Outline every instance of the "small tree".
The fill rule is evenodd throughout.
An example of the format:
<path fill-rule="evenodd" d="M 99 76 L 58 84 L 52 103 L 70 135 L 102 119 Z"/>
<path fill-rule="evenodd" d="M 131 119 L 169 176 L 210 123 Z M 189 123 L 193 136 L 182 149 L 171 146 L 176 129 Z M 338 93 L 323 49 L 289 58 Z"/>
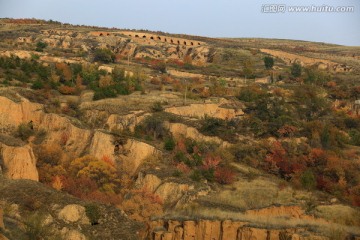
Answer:
<path fill-rule="evenodd" d="M 314 175 L 312 171 L 310 170 L 306 170 L 301 176 L 301 182 L 302 186 L 308 190 L 313 189 L 316 185 L 316 180 Z"/>
<path fill-rule="evenodd" d="M 43 42 L 42 43 L 41 41 L 36 44 L 36 49 L 35 50 L 39 52 L 43 52 L 43 49 L 47 47 L 47 44 Z"/>
<path fill-rule="evenodd" d="M 293 63 L 291 67 L 291 75 L 294 77 L 300 77 L 302 72 L 302 68 L 301 64 L 297 63 Z"/>
<path fill-rule="evenodd" d="M 254 72 L 254 64 L 252 60 L 248 59 L 249 60 L 245 60 L 243 64 L 243 73 L 246 79 L 247 78 L 248 78 L 252 76 Z"/>
<path fill-rule="evenodd" d="M 95 53 L 94 54 L 94 61 L 97 61 L 105 63 L 109 63 L 114 62 L 115 58 L 115 56 L 113 52 L 111 50 L 107 49 L 96 49 Z"/>
<path fill-rule="evenodd" d="M 274 63 L 274 59 L 272 57 L 268 56 L 264 57 L 264 64 L 266 69 L 271 69 L 273 67 Z"/>

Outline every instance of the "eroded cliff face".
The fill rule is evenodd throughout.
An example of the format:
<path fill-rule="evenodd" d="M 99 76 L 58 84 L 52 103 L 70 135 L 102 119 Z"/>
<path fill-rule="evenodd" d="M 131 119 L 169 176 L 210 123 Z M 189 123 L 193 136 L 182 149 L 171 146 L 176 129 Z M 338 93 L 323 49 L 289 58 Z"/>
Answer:
<path fill-rule="evenodd" d="M 122 165 L 130 174 L 134 174 L 139 166 L 142 164 L 145 159 L 151 155 L 155 156 L 160 153 L 156 148 L 143 142 L 132 139 L 119 139 L 108 133 L 96 130 L 95 131 L 81 127 L 81 124 L 70 118 L 51 113 L 45 113 L 43 105 L 30 102 L 26 99 L 18 95 L 15 102 L 7 97 L 0 96 L 0 112 L 1 120 L 0 125 L 3 129 L 8 130 L 8 133 L 16 129 L 19 124 L 23 123 L 27 124 L 31 122 L 35 130 L 45 130 L 46 134 L 44 141 L 47 144 L 60 144 L 66 152 L 70 153 L 74 158 L 88 153 L 100 159 L 106 157 Z M 36 161 L 30 145 L 19 148 L 12 148 L 4 145 L 2 152 L 6 169 L 6 176 L 13 178 L 24 178 L 38 180 L 36 169 Z"/>
<path fill-rule="evenodd" d="M 36 181 L 40 180 L 36 166 L 36 159 L 32 149 L 29 145 L 19 146 L 9 146 L 3 143 L 0 143 L 0 157 L 2 161 L 4 176 L 10 179 L 27 179 Z"/>
<path fill-rule="evenodd" d="M 27 123 L 33 121 L 39 122 L 41 118 L 43 111 L 43 107 L 41 104 L 33 103 L 24 98 L 19 95 L 15 95 L 16 102 L 6 97 L 0 96 L 0 127 L 4 132 L 11 131 L 15 127 L 22 123 Z"/>
<path fill-rule="evenodd" d="M 161 152 L 154 147 L 150 145 L 140 141 L 138 141 L 134 139 L 128 139 L 124 145 L 122 146 L 121 155 L 120 153 L 119 158 L 120 164 L 126 169 L 129 174 L 134 175 L 139 167 L 147 158 L 151 156 L 156 157 L 160 156 Z"/>
<path fill-rule="evenodd" d="M 218 137 L 214 136 L 206 136 L 200 133 L 196 128 L 190 127 L 184 124 L 180 123 L 167 123 L 166 126 L 174 137 L 176 139 L 187 138 L 192 139 L 196 141 L 214 143 L 218 144 L 223 147 L 229 147 L 232 145 L 228 142 L 223 140 Z"/>
<path fill-rule="evenodd" d="M 207 103 L 203 104 L 191 104 L 188 106 L 173 107 L 165 109 L 165 111 L 171 113 L 182 116 L 186 117 L 197 118 L 202 118 L 206 116 L 226 120 L 230 120 L 243 115 L 244 114 L 242 110 L 241 109 L 237 109 L 225 108 L 221 107 L 222 102 L 218 104 L 214 103 Z"/>
<path fill-rule="evenodd" d="M 287 239 L 300 240 L 311 239 L 326 240 L 326 237 L 311 235 L 304 236 L 300 235 L 301 229 L 285 229 L 281 230 L 277 229 L 268 229 L 249 227 L 249 223 L 245 222 L 227 220 L 221 221 L 217 220 L 181 221 L 168 220 L 166 221 L 159 220 L 157 221 L 153 221 L 150 225 L 151 239 L 154 240 L 280 240 Z"/>

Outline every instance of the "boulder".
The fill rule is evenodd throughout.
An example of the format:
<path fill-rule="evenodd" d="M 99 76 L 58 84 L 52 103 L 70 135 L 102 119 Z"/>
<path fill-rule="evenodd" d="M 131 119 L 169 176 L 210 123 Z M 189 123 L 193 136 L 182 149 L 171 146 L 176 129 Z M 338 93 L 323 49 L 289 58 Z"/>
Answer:
<path fill-rule="evenodd" d="M 69 230 L 65 228 L 62 231 L 62 233 L 63 239 L 68 240 L 87 240 L 87 239 L 84 234 L 83 234 L 76 230 Z"/>
<path fill-rule="evenodd" d="M 58 218 L 68 223 L 73 223 L 78 222 L 82 224 L 89 224 L 89 220 L 86 215 L 85 209 L 83 206 L 75 204 L 70 204 L 61 209 L 58 215 Z"/>

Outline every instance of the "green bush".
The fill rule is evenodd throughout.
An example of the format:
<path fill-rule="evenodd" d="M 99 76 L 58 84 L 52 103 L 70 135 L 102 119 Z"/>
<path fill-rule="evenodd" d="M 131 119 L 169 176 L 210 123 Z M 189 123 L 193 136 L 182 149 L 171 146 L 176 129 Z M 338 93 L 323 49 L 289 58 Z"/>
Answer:
<path fill-rule="evenodd" d="M 312 171 L 308 169 L 302 174 L 300 180 L 303 187 L 309 190 L 314 189 L 314 188 L 316 185 L 316 181 L 315 176 Z"/>
<path fill-rule="evenodd" d="M 43 52 L 44 48 L 48 47 L 47 46 L 47 44 L 43 42 L 41 42 L 41 41 L 36 44 L 36 49 L 35 50 L 39 52 Z"/>
<path fill-rule="evenodd" d="M 290 70 L 291 70 L 291 75 L 294 77 L 300 77 L 302 73 L 302 66 L 298 63 L 293 63 Z"/>
<path fill-rule="evenodd" d="M 96 49 L 94 55 L 94 61 L 96 61 L 106 63 L 110 63 L 114 62 L 115 58 L 114 52 L 113 54 L 112 51 L 108 49 Z"/>
<path fill-rule="evenodd" d="M 212 135 L 212 136 L 217 135 L 220 129 L 224 127 L 226 125 L 224 120 L 216 118 L 205 116 L 205 118 L 201 121 L 202 125 L 200 129 L 201 132 L 205 134 Z"/>
<path fill-rule="evenodd" d="M 349 132 L 349 133 L 351 140 L 350 138 L 350 143 L 353 145 L 360 146 L 360 131 L 353 129 Z"/>
<path fill-rule="evenodd" d="M 271 69 L 273 67 L 274 63 L 274 58 L 270 57 L 271 56 L 268 56 L 264 57 L 264 64 L 266 69 Z"/>
<path fill-rule="evenodd" d="M 105 87 L 96 89 L 95 92 L 94 97 L 93 95 L 93 100 L 98 100 L 106 98 L 113 98 L 117 97 L 117 90 L 110 86 L 109 87 Z"/>
<path fill-rule="evenodd" d="M 154 103 L 151 108 L 153 112 L 160 112 L 164 110 L 164 108 L 162 106 L 161 102 L 158 101 Z"/>
<path fill-rule="evenodd" d="M 42 81 L 36 80 L 38 81 L 36 81 L 32 84 L 31 88 L 35 90 L 42 89 L 44 88 L 44 85 Z"/>
<path fill-rule="evenodd" d="M 190 176 L 190 178 L 194 181 L 198 182 L 202 179 L 202 175 L 200 170 L 196 169 L 194 170 L 193 171 Z"/>
<path fill-rule="evenodd" d="M 29 124 L 23 123 L 18 126 L 15 136 L 20 138 L 24 141 L 26 141 L 30 136 L 34 135 L 35 132 L 32 127 L 32 124 Z"/>
<path fill-rule="evenodd" d="M 99 220 L 101 215 L 100 216 L 100 212 L 99 207 L 93 204 L 90 204 L 85 206 L 85 210 L 86 214 L 90 221 L 91 225 L 95 225 L 99 224 Z"/>
<path fill-rule="evenodd" d="M 166 138 L 164 142 L 164 149 L 170 151 L 172 151 L 175 147 L 176 144 L 175 143 L 174 139 L 171 137 L 167 138 Z"/>

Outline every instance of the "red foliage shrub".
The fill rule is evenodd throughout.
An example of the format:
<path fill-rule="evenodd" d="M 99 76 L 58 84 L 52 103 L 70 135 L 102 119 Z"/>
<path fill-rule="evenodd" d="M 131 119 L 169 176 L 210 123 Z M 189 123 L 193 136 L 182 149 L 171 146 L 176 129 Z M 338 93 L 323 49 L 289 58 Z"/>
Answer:
<path fill-rule="evenodd" d="M 97 191 L 98 187 L 97 183 L 93 180 L 89 179 L 91 178 L 84 177 L 76 178 L 68 177 L 63 179 L 63 190 L 69 193 L 70 194 L 83 199 L 91 193 Z"/>
<path fill-rule="evenodd" d="M 298 130 L 296 127 L 291 125 L 286 124 L 283 126 L 277 131 L 281 137 L 290 137 L 294 135 Z"/>
<path fill-rule="evenodd" d="M 309 158 L 312 163 L 316 166 L 322 166 L 326 165 L 327 161 L 327 156 L 326 152 L 322 149 L 318 148 L 313 148 L 315 149 L 312 149 L 309 155 Z"/>
<path fill-rule="evenodd" d="M 64 146 L 66 145 L 68 140 L 69 140 L 70 134 L 67 132 L 65 131 L 61 133 L 60 140 L 60 145 Z"/>
<path fill-rule="evenodd" d="M 76 93 L 76 89 L 77 88 L 73 87 L 63 85 L 59 87 L 58 86 L 58 91 L 63 94 L 66 95 L 72 95 Z"/>
<path fill-rule="evenodd" d="M 218 183 L 223 184 L 230 184 L 234 182 L 235 180 L 235 172 L 229 168 L 222 167 L 215 169 L 215 178 Z"/>
<path fill-rule="evenodd" d="M 105 156 L 102 156 L 101 160 L 113 167 L 115 167 L 115 163 L 113 159 L 109 156 L 107 155 L 103 155 Z"/>
<path fill-rule="evenodd" d="M 221 161 L 221 158 L 218 156 L 216 156 L 209 154 L 205 157 L 202 167 L 203 170 L 216 169 Z"/>
<path fill-rule="evenodd" d="M 181 170 L 181 172 L 186 174 L 190 172 L 191 169 L 186 164 L 182 162 L 181 162 L 177 164 L 176 167 L 180 172 Z"/>

